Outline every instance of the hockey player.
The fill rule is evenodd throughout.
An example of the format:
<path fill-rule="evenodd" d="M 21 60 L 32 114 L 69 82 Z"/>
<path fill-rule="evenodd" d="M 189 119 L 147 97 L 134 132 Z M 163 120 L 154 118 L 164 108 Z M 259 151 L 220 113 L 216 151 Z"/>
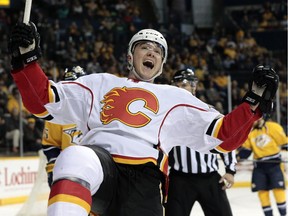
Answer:
<path fill-rule="evenodd" d="M 281 216 L 285 216 L 287 214 L 286 205 L 285 178 L 281 166 L 281 148 L 287 150 L 287 137 L 282 126 L 275 122 L 271 121 L 265 121 L 261 117 L 254 125 L 253 129 L 249 135 L 248 138 L 240 149 L 237 155 L 238 159 L 247 159 L 253 152 L 254 166 L 252 177 L 252 192 L 258 192 L 258 196 L 265 216 L 273 216 L 269 192 L 272 190 L 276 201 L 279 213 Z"/>
<path fill-rule="evenodd" d="M 59 124 L 55 124 L 49 121 L 45 121 L 44 130 L 43 128 L 42 145 L 43 151 L 47 159 L 47 163 L 46 170 L 48 178 L 48 183 L 51 188 L 53 176 L 53 170 L 56 159 L 62 151 L 69 146 L 79 144 L 82 136 L 82 132 L 77 129 L 77 124 L 69 124 L 63 125 Z M 86 75 L 82 67 L 76 66 L 70 70 L 66 69 L 63 76 L 63 81 L 73 81 L 82 76 Z"/>
<path fill-rule="evenodd" d="M 169 152 L 169 163 L 170 167 L 169 174 L 169 183 L 168 198 L 165 213 L 166 216 L 173 216 L 178 215 L 185 216 L 189 216 L 192 208 L 195 202 L 198 201 L 202 208 L 205 216 L 232 216 L 232 211 L 225 190 L 233 186 L 234 182 L 234 175 L 236 172 L 235 166 L 237 161 L 236 160 L 235 150 L 227 153 L 219 153 L 225 165 L 226 172 L 222 177 L 218 172 L 219 167 L 217 158 L 217 154 L 203 154 L 185 146 L 182 146 L 177 142 L 175 147 Z M 172 81 L 172 85 L 182 88 L 196 96 L 197 84 L 198 80 L 191 68 L 186 68 L 176 72 L 173 77 Z"/>
<path fill-rule="evenodd" d="M 129 42 L 127 57 L 129 74 L 129 78 L 120 78 L 107 73 L 86 75 L 73 82 L 64 82 L 56 83 L 48 79 L 37 62 L 41 55 L 39 35 L 34 24 L 28 24 L 19 23 L 13 28 L 8 45 L 11 56 L 12 76 L 21 93 L 25 106 L 35 115 L 60 124 L 76 123 L 83 134 L 80 146 L 76 145 L 66 148 L 59 156 L 56 161 L 53 173 L 53 181 L 49 201 L 48 216 L 67 215 L 86 216 L 90 209 L 102 215 L 133 216 L 163 216 L 159 186 L 168 167 L 167 162 L 167 156 L 172 147 L 177 143 L 189 144 L 190 148 L 203 152 L 225 152 L 230 151 L 238 147 L 245 141 L 254 121 L 260 118 L 263 112 L 269 111 L 278 86 L 278 76 L 272 68 L 260 66 L 253 71 L 250 90 L 236 109 L 226 116 L 210 110 L 209 106 L 198 99 L 185 90 L 173 86 L 152 84 L 153 80 L 162 73 L 163 66 L 167 59 L 168 47 L 165 39 L 160 32 L 150 29 L 144 29 L 136 33 Z"/>

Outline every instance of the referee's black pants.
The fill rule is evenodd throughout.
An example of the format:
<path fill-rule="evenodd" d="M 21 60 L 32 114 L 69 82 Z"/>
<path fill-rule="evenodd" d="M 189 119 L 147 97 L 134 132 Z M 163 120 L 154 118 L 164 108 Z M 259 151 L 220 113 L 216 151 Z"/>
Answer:
<path fill-rule="evenodd" d="M 187 174 L 180 172 L 174 171 L 172 170 L 169 176 L 169 181 L 168 198 L 165 210 L 165 216 L 189 216 L 195 201 L 198 201 L 202 208 L 205 216 L 232 216 L 232 212 L 225 190 L 221 190 L 225 183 L 220 184 L 219 181 L 221 177 L 219 173 L 215 172 L 206 174 Z"/>

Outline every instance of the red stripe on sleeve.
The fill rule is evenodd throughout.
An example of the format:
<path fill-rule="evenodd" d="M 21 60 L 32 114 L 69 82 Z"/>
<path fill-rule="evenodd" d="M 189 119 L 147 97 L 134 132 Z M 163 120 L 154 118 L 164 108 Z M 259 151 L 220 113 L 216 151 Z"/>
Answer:
<path fill-rule="evenodd" d="M 48 90 L 49 82 L 47 77 L 43 71 L 35 61 L 34 63 L 28 64 L 23 70 L 19 71 L 15 71 L 11 73 L 14 80 L 21 94 L 24 105 L 31 113 L 36 114 L 42 113 L 46 111 L 44 105 L 49 102 L 49 97 Z"/>
<path fill-rule="evenodd" d="M 231 151 L 241 146 L 246 140 L 247 139 L 252 127 L 254 122 L 259 119 L 262 115 L 261 111 L 257 108 L 255 113 L 252 112 L 249 104 L 244 102 L 231 112 L 224 117 L 222 125 L 219 131 L 218 136 L 219 139 L 225 141 L 218 146 L 227 151 Z"/>
<path fill-rule="evenodd" d="M 60 194 L 71 195 L 79 198 L 83 200 L 89 204 L 91 207 L 92 201 L 90 190 L 78 183 L 66 179 L 62 179 L 64 180 L 61 180 L 52 185 L 51 190 L 49 197 L 49 199 L 53 198 L 55 196 Z"/>

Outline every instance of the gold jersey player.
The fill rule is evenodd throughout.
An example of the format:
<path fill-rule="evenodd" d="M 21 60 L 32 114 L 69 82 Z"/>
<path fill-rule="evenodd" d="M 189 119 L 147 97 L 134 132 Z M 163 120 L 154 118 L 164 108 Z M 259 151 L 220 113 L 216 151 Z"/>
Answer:
<path fill-rule="evenodd" d="M 261 66 L 256 67 L 252 74 L 250 90 L 245 96 L 242 103 L 234 110 L 225 116 L 217 112 L 185 90 L 174 86 L 153 84 L 154 79 L 161 74 L 168 57 L 168 46 L 166 40 L 160 32 L 152 29 L 143 29 L 136 33 L 131 39 L 128 45 L 127 60 L 128 77 L 120 77 L 107 73 L 95 73 L 78 78 L 76 81 L 55 83 L 47 78 L 37 61 L 41 55 L 39 35 L 35 25 L 30 21 L 29 25 L 21 23 L 16 24 L 11 33 L 8 46 L 11 57 L 12 76 L 21 94 L 26 108 L 35 115 L 60 124 L 76 123 L 78 128 L 82 131 L 83 137 L 80 144 L 68 147 L 60 154 L 56 161 L 53 173 L 53 180 L 48 205 L 48 216 L 58 216 L 62 215 L 77 216 L 86 216 L 92 210 L 100 215 L 109 216 L 163 216 L 160 185 L 167 173 L 168 164 L 167 155 L 176 143 L 188 144 L 190 148 L 202 152 L 224 152 L 231 151 L 237 148 L 246 140 L 254 122 L 271 109 L 273 99 L 278 87 L 278 76 L 272 68 Z"/>
<path fill-rule="evenodd" d="M 252 152 L 253 153 L 254 165 L 252 176 L 252 192 L 258 192 L 258 196 L 265 216 L 273 216 L 269 192 L 272 190 L 276 201 L 278 210 L 281 216 L 285 216 L 287 211 L 286 208 L 286 202 L 285 179 L 283 171 L 281 168 L 281 156 L 280 151 L 282 149 L 287 151 L 287 137 L 281 125 L 272 121 L 264 121 L 264 119 L 259 119 L 255 124 L 247 139 L 238 152 L 238 158 L 241 159 L 248 158 Z"/>
<path fill-rule="evenodd" d="M 78 129 L 76 124 L 65 124 L 67 125 L 56 124 L 49 121 L 45 121 L 44 130 L 43 128 L 42 145 L 43 151 L 47 159 L 47 163 L 46 170 L 48 178 L 48 183 L 50 187 L 52 184 L 53 174 L 53 170 L 55 162 L 61 151 L 68 147 L 72 145 L 79 144 L 82 136 L 82 132 Z M 63 80 L 66 81 L 73 81 L 82 76 L 86 75 L 85 71 L 80 66 L 76 66 L 70 70 L 66 69 L 64 73 Z"/>

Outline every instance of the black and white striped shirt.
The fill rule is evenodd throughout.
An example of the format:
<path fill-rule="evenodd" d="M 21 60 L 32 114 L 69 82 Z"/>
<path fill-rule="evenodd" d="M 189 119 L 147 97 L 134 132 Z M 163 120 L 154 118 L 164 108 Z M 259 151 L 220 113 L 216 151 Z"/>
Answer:
<path fill-rule="evenodd" d="M 218 171 L 219 167 L 217 154 L 206 154 L 200 153 L 189 148 L 184 146 L 178 146 L 173 148 L 169 154 L 169 163 L 170 169 L 185 173 L 201 174 L 205 173 L 209 173 L 213 172 Z M 226 173 L 236 174 L 235 164 L 237 163 L 235 151 L 227 153 L 221 153 L 220 156 L 224 162 Z"/>

